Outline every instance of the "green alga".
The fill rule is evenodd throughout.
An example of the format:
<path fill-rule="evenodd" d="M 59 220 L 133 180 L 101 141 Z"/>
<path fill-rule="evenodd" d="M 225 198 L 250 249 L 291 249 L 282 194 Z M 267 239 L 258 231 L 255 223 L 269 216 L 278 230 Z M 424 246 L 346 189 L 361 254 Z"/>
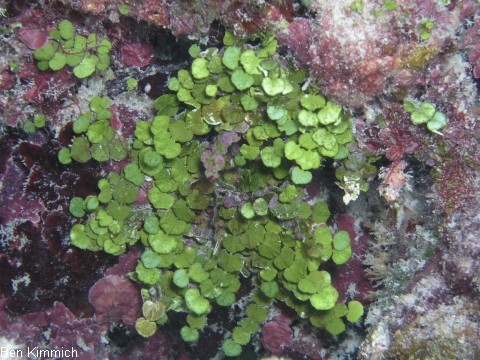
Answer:
<path fill-rule="evenodd" d="M 312 317 L 312 324 L 336 334 L 345 328 L 343 317 L 356 321 L 363 313 L 356 302 L 348 306 L 337 303 L 339 295 L 325 269 L 333 264 L 344 264 L 351 256 L 351 240 L 346 232 L 332 233 L 327 223 L 330 213 L 326 202 L 308 198 L 304 185 L 311 183 L 326 157 L 336 159 L 353 138 L 348 114 L 337 104 L 327 99 L 307 82 L 307 74 L 287 62 L 277 62 L 275 38 L 261 34 L 255 46 L 227 31 L 224 50 L 208 49 L 192 46 L 188 52 L 193 58 L 191 68 L 181 70 L 167 81 L 169 92 L 153 102 L 157 115 L 150 121 L 137 121 L 133 143 L 121 142 L 108 122 L 111 117 L 109 98 L 95 97 L 90 104 L 90 111 L 80 116 L 74 123 L 75 136 L 72 145 L 61 150 L 59 154 L 62 163 L 69 164 L 69 157 L 78 162 L 129 160 L 122 170 L 98 181 L 99 195 L 72 199 L 69 212 L 80 218 L 88 214 L 88 220 L 73 227 L 71 233 L 72 243 L 81 248 L 118 255 L 137 243 L 144 249 L 136 268 L 129 276 L 141 285 L 144 302 L 143 316 L 137 320 L 136 329 L 144 337 L 152 336 L 173 312 L 186 312 L 187 323 L 179 332 L 186 342 L 197 342 L 209 319 L 209 313 L 220 307 L 231 307 L 236 304 L 247 304 L 244 319 L 239 318 L 230 338 L 223 342 L 222 348 L 226 356 L 238 356 L 266 320 L 271 303 L 281 302 L 303 317 Z M 247 296 L 241 295 L 241 286 L 251 287 Z M 145 201 L 146 196 L 149 206 L 136 206 L 137 201 Z"/>

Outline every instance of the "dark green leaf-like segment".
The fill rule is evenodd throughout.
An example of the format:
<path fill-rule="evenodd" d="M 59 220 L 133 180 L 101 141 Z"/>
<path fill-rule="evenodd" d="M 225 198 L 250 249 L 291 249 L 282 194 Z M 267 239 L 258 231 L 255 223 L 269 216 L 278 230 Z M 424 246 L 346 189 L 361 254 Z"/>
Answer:
<path fill-rule="evenodd" d="M 427 124 L 427 127 L 430 131 L 441 135 L 440 130 L 444 128 L 447 124 L 448 120 L 446 116 L 443 112 L 436 110 L 435 105 L 430 103 L 426 102 L 421 103 L 417 101 L 413 101 L 405 100 L 403 106 L 405 111 L 409 112 L 411 115 L 411 120 L 413 124 L 418 125 L 423 124 Z"/>
<path fill-rule="evenodd" d="M 304 185 L 312 182 L 312 172 L 320 168 L 323 157 L 334 157 L 352 140 L 350 120 L 338 105 L 326 99 L 311 87 L 301 90 L 307 75 L 302 71 L 285 68 L 273 59 L 277 42 L 269 36 L 260 39 L 261 45 L 253 46 L 227 32 L 226 41 L 231 45 L 221 51 L 191 47 L 189 53 L 194 59 L 189 70 L 181 70 L 167 82 L 172 94 L 161 95 L 154 103 L 157 114 L 152 121 L 137 121 L 132 147 L 123 148 L 108 123 L 110 101 L 106 98 L 92 98 L 89 111 L 74 122 L 75 139 L 67 154 L 62 154 L 63 160 L 88 161 L 90 157 L 98 161 L 128 157 L 129 162 L 120 173 L 113 173 L 98 182 L 99 195 L 71 201 L 70 212 L 78 218 L 89 212 L 87 223 L 72 227 L 71 242 L 81 248 L 118 255 L 139 242 L 145 249 L 131 278 L 143 285 L 144 311 L 136 325 L 137 331 L 144 337 L 153 336 L 157 327 L 167 321 L 169 312 L 187 312 L 187 324 L 179 331 L 186 342 L 197 342 L 201 328 L 206 326 L 209 313 L 217 306 L 230 307 L 237 302 L 238 291 L 244 278 L 253 279 L 253 287 L 246 315 L 233 329 L 231 338 L 224 341 L 222 348 L 226 356 L 237 356 L 267 318 L 269 304 L 280 300 L 303 317 L 312 317 L 312 324 L 336 334 L 345 327 L 342 317 L 353 320 L 361 316 L 356 302 L 342 310 L 337 303 L 339 294 L 331 284 L 330 274 L 318 268 L 328 262 L 343 264 L 351 255 L 351 241 L 346 232 L 333 235 L 326 223 L 331 214 L 325 202 L 308 203 Z M 216 161 L 223 164 L 212 184 L 203 173 L 210 166 L 217 166 Z M 134 206 L 139 193 L 149 201 L 150 206 Z M 238 142 L 235 148 L 225 144 L 230 136 Z M 116 141 L 125 152 L 111 148 Z M 242 199 L 226 206 L 231 198 Z M 221 234 L 212 239 L 211 232 Z"/>
<path fill-rule="evenodd" d="M 260 154 L 264 166 L 274 169 L 275 176 L 281 177 L 290 172 L 291 180 L 299 184 L 305 184 L 311 180 L 310 171 L 319 168 L 324 157 L 336 158 L 338 154 L 349 154 L 345 145 L 353 140 L 350 121 L 340 106 L 311 91 L 303 92 L 300 87 L 306 76 L 300 71 L 289 73 L 269 56 L 275 48 L 275 41 L 268 45 L 268 51 L 261 47 L 253 47 L 240 43 L 226 47 L 220 57 L 214 50 L 207 50 L 201 53 L 195 51 L 196 57 L 192 65 L 191 73 L 185 70 L 178 71 L 178 76 L 169 79 L 169 89 L 177 93 L 176 100 L 170 99 L 171 95 L 162 96 L 157 101 L 165 104 L 170 101 L 174 107 L 179 102 L 192 109 L 186 112 L 187 119 L 186 126 L 193 134 L 199 135 L 204 134 L 214 126 L 216 131 L 235 129 L 236 124 L 246 121 L 251 127 L 247 134 L 246 143 L 242 144 L 241 151 L 242 158 L 237 158 L 236 162 L 242 165 L 244 160 L 255 160 Z M 265 110 L 270 121 L 258 122 Z M 290 165 L 291 172 L 287 170 L 288 163 L 284 159 L 294 162 L 300 170 Z M 158 108 L 162 115 L 174 115 L 171 112 Z"/>
<path fill-rule="evenodd" d="M 23 129 L 25 133 L 31 135 L 35 133 L 36 129 L 35 124 L 31 121 L 26 121 L 23 125 Z"/>
<path fill-rule="evenodd" d="M 60 162 L 65 165 L 70 164 L 72 159 L 81 163 L 85 163 L 93 159 L 100 162 L 104 162 L 112 159 L 116 161 L 124 160 L 128 156 L 126 145 L 119 140 L 115 139 L 115 130 L 110 126 L 109 121 L 113 114 L 109 110 L 112 101 L 106 97 L 94 97 L 90 102 L 90 111 L 78 117 L 73 124 L 73 131 L 78 136 L 74 138 L 70 148 L 62 148 L 59 152 L 58 157 Z M 142 181 L 143 175 L 139 172 L 135 174 L 130 166 L 128 171 L 128 180 L 137 183 Z"/>
<path fill-rule="evenodd" d="M 43 71 L 50 69 L 56 71 L 63 69 L 66 66 L 72 67 L 74 75 L 81 79 L 92 75 L 96 71 L 103 71 L 107 69 L 110 64 L 110 58 L 108 54 L 113 46 L 108 39 L 97 40 L 96 34 L 89 34 L 87 38 L 81 35 L 77 34 L 73 24 L 67 20 L 63 20 L 53 29 L 49 32 L 49 41 L 41 48 L 34 50 L 34 57 L 38 62 L 39 69 Z"/>

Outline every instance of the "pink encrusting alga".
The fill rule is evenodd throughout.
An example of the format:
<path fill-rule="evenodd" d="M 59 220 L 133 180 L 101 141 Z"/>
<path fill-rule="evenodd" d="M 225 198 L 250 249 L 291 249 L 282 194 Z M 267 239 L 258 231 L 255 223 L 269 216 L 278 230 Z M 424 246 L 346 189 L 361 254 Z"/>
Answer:
<path fill-rule="evenodd" d="M 89 291 L 89 301 L 95 308 L 95 312 L 101 321 L 117 321 L 121 320 L 128 325 L 133 325 L 138 317 L 140 316 L 141 300 L 138 289 L 131 281 L 124 277 L 112 275 L 110 275 L 99 280 Z"/>
<path fill-rule="evenodd" d="M 355 10 L 351 1 L 324 2 L 314 1 L 310 7 L 315 18 L 308 20 L 301 18 L 294 19 L 286 28 L 280 30 L 279 39 L 312 74 L 318 82 L 323 93 L 346 106 L 361 108 L 372 103 L 376 98 L 402 91 L 413 91 L 429 63 L 448 50 L 457 40 L 456 33 L 462 29 L 462 21 L 469 15 L 463 11 L 464 7 L 474 7 L 469 2 L 464 5 L 450 6 L 443 6 L 432 0 L 426 1 L 410 1 L 401 2 L 364 1 L 360 9 Z M 428 30 L 428 39 L 421 39 L 427 20 L 432 21 L 434 27 Z"/>

